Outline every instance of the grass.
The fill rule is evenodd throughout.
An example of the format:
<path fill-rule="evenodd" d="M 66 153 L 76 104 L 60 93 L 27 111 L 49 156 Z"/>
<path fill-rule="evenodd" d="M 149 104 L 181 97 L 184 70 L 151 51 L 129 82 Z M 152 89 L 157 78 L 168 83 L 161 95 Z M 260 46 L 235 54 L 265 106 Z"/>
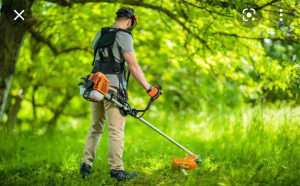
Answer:
<path fill-rule="evenodd" d="M 220 113 L 178 114 L 162 113 L 157 117 L 149 111 L 144 118 L 149 121 L 192 151 L 201 156 L 203 163 L 194 171 L 187 171 L 188 175 L 183 174 L 183 171 L 172 168 L 172 157 L 184 157 L 185 153 L 140 122 L 132 118 L 128 117 L 126 129 L 124 154 L 123 158 L 126 170 L 132 172 L 137 172 L 141 175 L 139 179 L 119 183 L 109 177 L 109 166 L 107 162 L 108 141 L 107 128 L 104 133 L 97 152 L 97 157 L 93 167 L 94 174 L 86 179 L 82 179 L 77 171 L 82 157 L 82 153 L 89 124 L 87 119 L 73 121 L 67 124 L 59 124 L 58 130 L 51 134 L 20 132 L 9 134 L 0 133 L 0 185 L 130 185 L 270 185 L 300 185 L 300 129 L 300 107 L 295 108 L 283 107 L 279 109 L 271 108 L 245 108 Z"/>

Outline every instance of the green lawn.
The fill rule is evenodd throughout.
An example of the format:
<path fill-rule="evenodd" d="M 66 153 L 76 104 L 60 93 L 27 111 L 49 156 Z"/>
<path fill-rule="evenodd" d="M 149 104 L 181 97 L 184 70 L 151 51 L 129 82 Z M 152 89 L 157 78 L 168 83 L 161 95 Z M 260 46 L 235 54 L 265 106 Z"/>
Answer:
<path fill-rule="evenodd" d="M 128 117 L 126 129 L 124 160 L 126 171 L 140 173 L 140 178 L 130 181 L 118 183 L 126 185 L 246 185 L 250 184 L 259 185 L 300 185 L 300 107 L 295 108 L 283 107 L 279 109 L 272 108 L 245 108 L 238 110 L 225 111 L 221 113 L 177 114 L 163 113 L 156 117 L 150 112 L 143 117 L 192 151 L 201 156 L 203 163 L 195 170 L 188 171 L 186 176 L 181 170 L 177 170 L 172 167 L 172 157 L 186 157 L 185 153 L 150 129 L 138 120 Z M 94 174 L 86 179 L 82 179 L 79 174 L 79 167 L 86 135 L 89 126 L 88 119 L 78 119 L 67 123 L 59 123 L 58 130 L 51 134 L 44 135 L 43 131 L 38 131 L 34 134 L 27 132 L 14 133 L 9 135 L 1 133 L 0 140 L 0 185 L 108 185 L 117 184 L 117 181 L 111 179 L 109 175 L 109 166 L 107 162 L 108 140 L 107 127 L 105 131 L 98 149 L 96 160 L 93 167 Z"/>

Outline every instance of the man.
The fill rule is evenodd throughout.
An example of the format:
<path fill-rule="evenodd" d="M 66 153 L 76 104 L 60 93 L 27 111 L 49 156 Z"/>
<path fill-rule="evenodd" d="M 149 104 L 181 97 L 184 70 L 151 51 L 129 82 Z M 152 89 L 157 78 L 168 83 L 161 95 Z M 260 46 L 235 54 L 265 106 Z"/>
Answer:
<path fill-rule="evenodd" d="M 137 18 L 134 13 L 134 10 L 130 8 L 125 7 L 117 10 L 115 21 L 112 26 L 102 28 L 100 32 L 98 32 L 93 42 L 94 52 L 95 50 L 92 74 L 99 71 L 105 74 L 110 81 L 110 90 L 114 91 L 127 100 L 126 86 L 127 87 L 129 75 L 126 76 L 126 71 L 125 60 L 131 73 L 138 82 L 147 92 L 151 97 L 158 98 L 162 93 L 155 87 L 150 86 L 136 60 L 133 48 L 133 39 L 131 33 L 132 29 L 137 25 Z M 109 143 L 108 163 L 112 166 L 110 171 L 111 177 L 121 180 L 126 180 L 138 177 L 136 173 L 132 174 L 125 172 L 122 160 L 123 149 L 124 145 L 123 138 L 124 138 L 125 116 L 119 108 L 111 102 L 106 100 L 103 100 L 99 102 L 91 102 L 91 124 L 84 149 L 84 156 L 81 163 L 80 172 L 83 176 L 86 176 L 93 173 L 91 171 L 92 164 L 95 159 L 97 149 L 104 127 L 106 119 L 108 123 Z"/>

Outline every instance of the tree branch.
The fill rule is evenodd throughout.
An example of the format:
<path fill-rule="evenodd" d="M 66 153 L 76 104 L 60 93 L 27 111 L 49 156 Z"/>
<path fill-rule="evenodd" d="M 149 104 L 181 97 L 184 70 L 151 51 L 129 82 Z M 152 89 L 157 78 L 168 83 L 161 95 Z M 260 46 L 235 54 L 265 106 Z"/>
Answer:
<path fill-rule="evenodd" d="M 58 55 L 58 51 L 56 47 L 52 44 L 48 38 L 45 38 L 37 32 L 32 29 L 30 29 L 28 30 L 31 35 L 37 42 L 41 42 L 47 45 L 50 49 L 55 55 Z"/>
<path fill-rule="evenodd" d="M 257 10 L 260 10 L 266 7 L 275 3 L 279 1 L 280 0 L 273 0 L 259 7 Z"/>
<path fill-rule="evenodd" d="M 208 9 L 204 6 L 199 6 L 190 2 L 184 1 L 186 0 L 181 0 L 181 1 L 184 5 L 188 5 L 193 7 L 196 8 L 204 10 L 210 13 L 212 13 L 222 16 L 228 17 L 232 17 L 232 14 L 225 14 L 214 10 L 210 10 Z"/>
<path fill-rule="evenodd" d="M 143 1 L 135 0 L 125 0 L 121 1 L 115 0 L 73 0 L 71 3 L 71 0 L 47 0 L 50 2 L 56 3 L 62 6 L 72 6 L 72 4 L 79 3 L 84 4 L 90 2 L 98 2 L 115 3 L 119 3 L 142 7 L 160 11 L 164 13 L 169 17 L 175 21 L 182 26 L 184 30 L 185 30 L 190 34 L 197 39 L 202 43 L 205 44 L 206 47 L 209 48 L 206 41 L 198 35 L 194 33 L 191 29 L 187 27 L 185 23 L 179 19 L 177 15 L 173 13 L 169 10 L 163 7 L 156 5 L 145 3 Z"/>
<path fill-rule="evenodd" d="M 28 30 L 31 35 L 37 42 L 41 42 L 47 45 L 50 49 L 56 56 L 61 54 L 66 53 L 73 51 L 80 50 L 86 51 L 92 54 L 93 54 L 93 50 L 88 47 L 76 46 L 65 49 L 60 50 L 56 48 L 56 47 L 50 40 L 50 39 L 44 37 L 40 34 L 32 29 L 30 29 Z"/>
<path fill-rule="evenodd" d="M 211 5 L 213 6 L 217 6 L 225 8 L 230 7 L 234 9 L 238 8 L 234 5 L 236 4 L 232 4 L 227 2 L 221 1 L 217 1 L 219 2 L 212 2 Z M 257 10 L 260 10 L 279 1 L 280 0 L 273 0 L 265 4 L 258 7 Z"/>

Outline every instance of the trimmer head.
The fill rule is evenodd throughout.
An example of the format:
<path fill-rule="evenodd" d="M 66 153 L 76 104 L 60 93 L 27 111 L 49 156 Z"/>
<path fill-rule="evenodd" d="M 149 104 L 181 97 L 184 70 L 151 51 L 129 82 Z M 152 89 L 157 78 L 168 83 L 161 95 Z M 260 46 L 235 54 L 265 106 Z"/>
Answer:
<path fill-rule="evenodd" d="M 200 158 L 195 155 L 191 155 L 190 157 L 186 158 L 173 158 L 173 164 L 175 168 L 194 169 L 196 169 L 198 163 L 202 163 L 201 162 Z"/>

